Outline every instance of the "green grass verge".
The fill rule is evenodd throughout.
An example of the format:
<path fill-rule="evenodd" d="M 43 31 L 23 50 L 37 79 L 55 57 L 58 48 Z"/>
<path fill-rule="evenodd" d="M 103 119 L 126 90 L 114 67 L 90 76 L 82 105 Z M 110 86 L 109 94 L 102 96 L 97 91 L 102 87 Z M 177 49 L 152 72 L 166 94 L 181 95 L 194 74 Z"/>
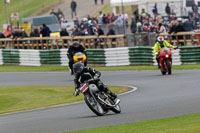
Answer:
<path fill-rule="evenodd" d="M 169 118 L 165 119 L 155 120 L 143 122 L 128 124 L 121 125 L 95 129 L 79 131 L 71 132 L 69 133 L 199 133 L 200 131 L 200 114 L 191 114 L 193 115 L 188 115 L 184 116 Z"/>
<path fill-rule="evenodd" d="M 46 107 L 56 105 L 70 103 L 78 102 L 83 100 L 83 96 L 81 93 L 80 96 L 75 97 L 73 96 L 74 88 L 73 86 L 17 86 L 15 87 L 0 87 L 0 114 L 5 113 L 20 111 L 28 110 L 33 109 Z M 118 93 L 122 93 L 127 91 L 131 89 L 127 87 L 112 86 L 108 86 L 113 92 Z"/>
<path fill-rule="evenodd" d="M 46 66 L 35 67 L 33 66 L 0 66 L 0 72 L 65 72 L 70 71 L 67 69 L 69 68 L 65 66 L 53 65 L 48 65 Z M 158 70 L 157 67 L 158 66 L 115 66 L 113 67 L 94 67 L 96 70 L 101 71 L 116 71 L 133 70 Z M 200 69 L 200 65 L 181 65 L 179 66 L 173 66 L 173 70 L 181 70 L 196 69 Z"/>
<path fill-rule="evenodd" d="M 66 0 L 11 0 L 11 3 L 6 5 L 8 14 L 8 17 L 12 16 L 11 15 L 11 13 L 15 13 L 18 12 L 21 20 L 21 18 L 26 17 L 32 16 L 41 11 L 45 8 L 46 8 L 59 2 L 62 2 Z M 2 29 L 2 24 L 5 24 L 6 22 L 6 16 L 4 0 L 0 0 L 0 29 Z M 16 26 L 16 23 L 15 24 Z"/>

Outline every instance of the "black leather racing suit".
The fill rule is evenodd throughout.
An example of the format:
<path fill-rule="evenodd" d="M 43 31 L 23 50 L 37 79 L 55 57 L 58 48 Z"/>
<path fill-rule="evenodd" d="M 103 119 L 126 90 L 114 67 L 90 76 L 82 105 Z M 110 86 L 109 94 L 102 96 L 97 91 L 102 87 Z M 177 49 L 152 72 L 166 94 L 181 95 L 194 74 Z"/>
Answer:
<path fill-rule="evenodd" d="M 81 73 L 77 75 L 75 75 L 74 84 L 75 82 L 75 91 L 80 87 L 81 83 L 85 83 L 83 82 L 90 79 L 93 77 L 99 77 L 94 79 L 96 80 L 90 82 L 94 83 L 96 86 L 97 84 L 97 86 L 100 91 L 104 91 L 106 93 L 110 94 L 112 98 L 113 97 L 115 99 L 117 97 L 116 94 L 112 93 L 103 83 L 99 78 L 101 75 L 102 74 L 98 71 L 97 71 L 94 69 L 87 67 L 85 67 Z"/>
<path fill-rule="evenodd" d="M 75 53 L 80 52 L 84 53 L 86 56 L 87 57 L 87 55 L 85 49 L 82 45 L 78 45 L 80 46 L 78 47 L 77 48 L 72 45 L 72 46 L 69 47 L 67 55 L 69 60 L 69 66 L 72 72 L 74 70 L 72 69 L 74 62 L 73 57 Z M 84 64 L 86 67 L 87 63 L 87 58 L 86 59 L 86 60 Z"/>

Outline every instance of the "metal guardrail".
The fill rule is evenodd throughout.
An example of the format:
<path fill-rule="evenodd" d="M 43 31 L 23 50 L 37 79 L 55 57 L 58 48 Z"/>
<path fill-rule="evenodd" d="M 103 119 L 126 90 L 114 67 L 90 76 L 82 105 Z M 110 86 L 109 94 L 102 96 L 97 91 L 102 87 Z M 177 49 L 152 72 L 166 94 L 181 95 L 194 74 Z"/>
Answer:
<path fill-rule="evenodd" d="M 111 36 L 83 36 L 65 37 L 56 37 L 58 38 L 52 37 L 47 37 L 39 38 L 41 37 L 27 38 L 8 39 L 0 39 L 0 49 L 10 49 L 8 48 L 17 49 L 53 49 L 68 48 L 72 43 L 74 40 L 78 41 L 84 46 L 87 48 L 98 48 L 119 47 L 123 47 L 127 46 L 125 35 L 115 35 Z"/>

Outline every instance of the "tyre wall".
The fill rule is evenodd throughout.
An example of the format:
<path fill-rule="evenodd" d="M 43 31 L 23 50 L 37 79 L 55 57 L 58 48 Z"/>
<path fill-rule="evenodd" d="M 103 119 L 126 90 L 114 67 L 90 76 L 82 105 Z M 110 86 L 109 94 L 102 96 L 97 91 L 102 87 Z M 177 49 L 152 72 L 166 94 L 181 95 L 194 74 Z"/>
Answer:
<path fill-rule="evenodd" d="M 118 48 L 96 49 L 87 49 L 88 59 L 88 63 L 89 65 L 98 66 L 114 66 L 137 65 L 157 65 L 155 58 L 155 56 L 153 53 L 153 48 L 148 46 L 138 46 L 136 47 L 126 47 Z M 17 65 L 30 66 L 53 65 L 57 65 L 68 66 L 67 49 L 49 50 L 26 50 L 6 49 L 0 49 L 0 65 Z M 173 57 L 173 65 L 190 64 L 199 64 L 200 62 L 200 47 L 198 46 L 191 46 L 187 47 L 183 46 L 185 47 L 180 47 L 180 49 L 172 51 Z"/>

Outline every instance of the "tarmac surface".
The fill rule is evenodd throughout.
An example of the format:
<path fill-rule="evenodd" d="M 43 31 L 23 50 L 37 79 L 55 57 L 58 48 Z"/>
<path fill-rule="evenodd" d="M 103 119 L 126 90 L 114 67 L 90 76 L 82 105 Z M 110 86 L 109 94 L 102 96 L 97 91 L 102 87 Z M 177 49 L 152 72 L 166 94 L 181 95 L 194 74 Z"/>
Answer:
<path fill-rule="evenodd" d="M 120 124 L 157 119 L 190 114 L 196 113 L 200 113 L 200 70 L 177 70 L 171 75 L 162 76 L 159 71 L 126 71 L 102 72 L 101 80 L 107 85 L 117 85 L 134 86 L 138 88 L 136 91 L 120 96 L 122 112 L 116 115 L 111 112 L 107 115 L 102 117 L 98 117 L 89 109 L 85 103 L 78 103 L 69 105 L 65 105 L 43 109 L 8 114 L 0 115 L 0 132 L 3 133 L 61 133 L 65 131 L 70 131 L 93 128 L 102 127 Z M 54 85 L 58 86 L 69 85 L 73 85 L 73 77 L 69 73 L 61 72 L 38 72 L 30 73 L 25 72 L 21 73 L 0 73 L 0 86 L 17 86 L 40 85 Z"/>

